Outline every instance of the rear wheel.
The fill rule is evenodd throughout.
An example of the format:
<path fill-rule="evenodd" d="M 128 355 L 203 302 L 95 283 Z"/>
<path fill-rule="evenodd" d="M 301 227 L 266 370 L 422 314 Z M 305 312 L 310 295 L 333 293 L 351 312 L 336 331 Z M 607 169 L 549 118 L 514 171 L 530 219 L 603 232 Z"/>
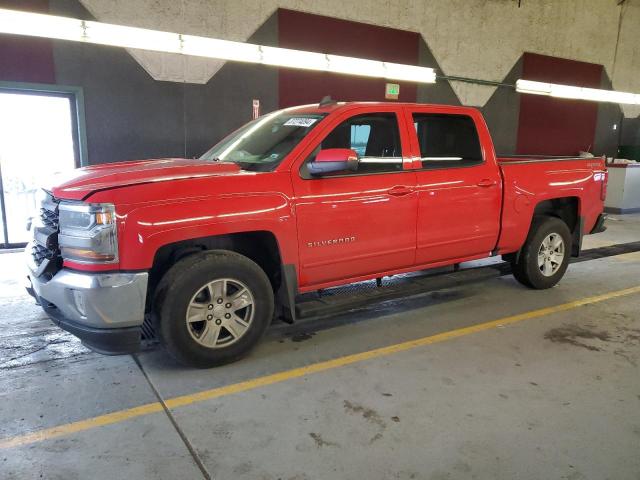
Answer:
<path fill-rule="evenodd" d="M 156 296 L 157 313 L 159 318 L 159 338 L 168 351 L 181 363 L 206 368 L 232 362 L 247 354 L 259 341 L 272 319 L 274 306 L 273 292 L 268 278 L 263 270 L 251 260 L 234 252 L 214 251 L 185 258 L 172 267 L 160 283 Z"/>
<path fill-rule="evenodd" d="M 570 259 L 572 237 L 568 226 L 560 219 L 553 217 L 537 217 L 532 224 L 528 237 L 517 261 L 512 262 L 512 270 L 515 278 L 521 283 L 531 288 L 544 289 L 552 287 L 558 283 L 565 273 Z"/>

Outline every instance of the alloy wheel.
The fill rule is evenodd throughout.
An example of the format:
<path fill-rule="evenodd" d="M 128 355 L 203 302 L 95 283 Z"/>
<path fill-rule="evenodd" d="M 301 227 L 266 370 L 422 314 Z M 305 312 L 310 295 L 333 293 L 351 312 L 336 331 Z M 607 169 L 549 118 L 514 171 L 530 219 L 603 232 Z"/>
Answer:
<path fill-rule="evenodd" d="M 235 279 L 223 278 L 214 280 L 202 286 L 193 296 L 188 305 L 185 318 L 188 330 L 192 338 L 199 344 L 205 347 L 214 349 L 226 347 L 238 341 L 249 330 L 254 314 L 254 308 L 255 302 L 253 294 L 245 284 Z"/>
<path fill-rule="evenodd" d="M 561 235 L 554 233 L 550 233 L 541 243 L 538 253 L 538 266 L 542 274 L 547 277 L 553 276 L 560 268 L 563 262 L 565 255 L 565 245 Z"/>

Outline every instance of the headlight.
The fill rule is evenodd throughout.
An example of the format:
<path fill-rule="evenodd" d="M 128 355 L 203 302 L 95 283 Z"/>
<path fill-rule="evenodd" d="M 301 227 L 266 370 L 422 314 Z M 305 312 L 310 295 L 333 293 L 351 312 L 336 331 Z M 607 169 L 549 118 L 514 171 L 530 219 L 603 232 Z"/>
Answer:
<path fill-rule="evenodd" d="M 112 263 L 118 261 L 117 231 L 115 209 L 113 204 L 76 204 L 61 202 L 59 206 L 59 218 L 60 232 L 58 240 L 62 256 L 65 259 L 88 263 Z"/>

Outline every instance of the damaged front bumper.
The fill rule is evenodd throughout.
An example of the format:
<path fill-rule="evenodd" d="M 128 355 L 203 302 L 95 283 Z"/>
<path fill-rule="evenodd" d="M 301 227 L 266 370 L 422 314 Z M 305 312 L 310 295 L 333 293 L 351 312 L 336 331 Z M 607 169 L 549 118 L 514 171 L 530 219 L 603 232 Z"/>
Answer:
<path fill-rule="evenodd" d="M 89 348 L 103 354 L 121 354 L 135 352 L 140 348 L 142 326 L 144 318 L 148 273 L 142 272 L 89 273 L 62 269 L 49 278 L 45 275 L 36 276 L 34 266 L 29 265 L 26 288 L 53 321 L 62 328 L 76 336 Z"/>

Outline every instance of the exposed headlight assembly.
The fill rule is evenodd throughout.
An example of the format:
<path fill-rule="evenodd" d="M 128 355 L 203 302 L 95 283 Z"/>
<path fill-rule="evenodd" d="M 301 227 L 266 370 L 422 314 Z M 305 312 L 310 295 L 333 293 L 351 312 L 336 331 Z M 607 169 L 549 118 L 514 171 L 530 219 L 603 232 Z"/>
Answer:
<path fill-rule="evenodd" d="M 115 208 L 113 204 L 81 204 L 61 202 L 59 206 L 59 220 L 60 230 L 58 241 L 63 259 L 85 263 L 114 263 L 118 261 L 117 230 Z"/>

